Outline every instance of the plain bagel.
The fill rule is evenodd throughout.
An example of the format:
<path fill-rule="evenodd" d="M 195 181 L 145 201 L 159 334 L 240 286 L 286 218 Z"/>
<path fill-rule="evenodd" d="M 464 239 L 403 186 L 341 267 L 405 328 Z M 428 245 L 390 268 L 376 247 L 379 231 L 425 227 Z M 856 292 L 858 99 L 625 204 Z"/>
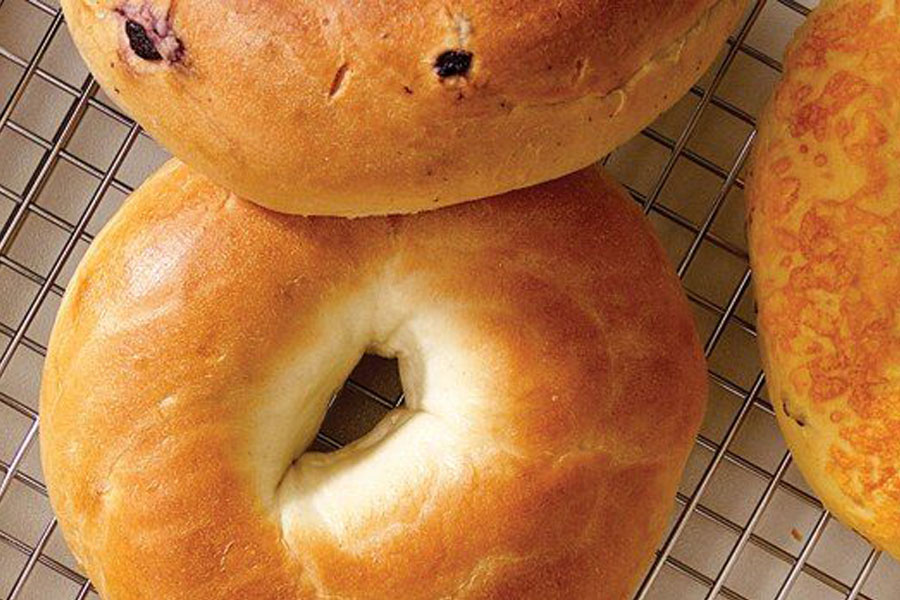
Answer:
<path fill-rule="evenodd" d="M 824 0 L 799 32 L 786 57 L 784 78 L 761 123 L 750 188 L 750 247 L 759 311 L 759 326 L 769 394 L 795 462 L 827 508 L 877 546 L 900 558 L 900 239 L 900 6 L 894 0 Z"/>
<path fill-rule="evenodd" d="M 492 195 L 548 180 L 587 166 L 629 138 L 685 93 L 712 61 L 746 4 L 746 0 L 623 0 L 423 1 L 339 2 L 284 0 L 61 0 L 70 31 L 85 60 L 108 94 L 179 158 L 237 194 L 286 213 L 354 216 L 418 211 Z"/>
<path fill-rule="evenodd" d="M 357 219 L 291 217 L 256 208 L 173 160 L 143 185 L 97 238 L 68 287 L 50 343 L 41 397 L 41 451 L 50 496 L 66 539 L 105 600 L 344 599 L 539 598 L 623 600 L 650 559 L 667 521 L 681 472 L 705 404 L 706 377 L 690 311 L 666 257 L 632 200 L 596 169 L 505 196 L 415 216 Z M 321 423 L 329 398 L 365 351 L 398 356 L 407 402 L 362 439 L 333 454 L 304 452 Z"/>

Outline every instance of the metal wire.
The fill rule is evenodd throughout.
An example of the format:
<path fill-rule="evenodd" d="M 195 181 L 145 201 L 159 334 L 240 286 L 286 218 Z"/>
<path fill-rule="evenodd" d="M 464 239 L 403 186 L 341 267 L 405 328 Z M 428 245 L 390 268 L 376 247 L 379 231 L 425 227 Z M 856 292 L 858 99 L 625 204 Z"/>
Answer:
<path fill-rule="evenodd" d="M 128 117 L 96 96 L 97 84 L 89 76 L 79 88 L 41 66 L 64 23 L 59 9 L 41 0 L 16 0 L 49 19 L 42 36 L 30 56 L 20 56 L 10 49 L 11 40 L 0 38 L 0 60 L 22 71 L 0 112 L 0 131 L 15 135 L 43 153 L 22 193 L 0 184 L 0 201 L 4 198 L 14 206 L 0 230 L 0 266 L 35 287 L 23 316 L 16 323 L 0 323 L 0 338 L 9 340 L 0 354 L 0 381 L 9 369 L 17 352 L 23 349 L 43 358 L 47 347 L 29 332 L 48 297 L 60 297 L 65 289 L 58 281 L 65 265 L 71 261 L 77 244 L 94 240 L 86 226 L 111 189 L 127 195 L 132 187 L 117 175 L 135 143 L 144 133 Z M 736 442 L 754 410 L 772 419 L 772 408 L 761 395 L 766 380 L 760 371 L 745 386 L 720 370 L 711 368 L 710 381 L 717 390 L 738 404 L 719 439 L 699 435 L 696 448 L 710 458 L 692 489 L 676 497 L 679 512 L 634 600 L 657 597 L 662 574 L 671 570 L 702 586 L 707 598 L 750 599 L 728 584 L 745 551 L 752 547 L 789 566 L 774 600 L 787 600 L 803 575 L 811 578 L 849 600 L 887 600 L 862 593 L 882 557 L 872 548 L 851 582 L 809 563 L 832 520 L 817 499 L 785 478 L 791 461 L 787 453 L 772 471 L 741 454 Z M 713 359 L 730 330 L 739 331 L 753 339 L 756 335 L 755 325 L 737 313 L 750 288 L 752 276 L 745 250 L 714 230 L 731 191 L 745 188 L 741 172 L 755 136 L 755 117 L 717 93 L 740 55 L 777 72 L 781 70 L 781 61 L 747 42 L 765 7 L 776 3 L 804 18 L 810 9 L 795 0 L 756 0 L 735 35 L 707 86 L 696 85 L 690 92 L 696 103 L 676 137 L 650 127 L 643 135 L 646 140 L 668 153 L 664 166 L 646 194 L 630 189 L 647 214 L 684 232 L 691 240 L 676 261 L 692 305 L 714 322 L 704 344 L 705 355 Z M 85 600 L 94 592 L 85 576 L 45 552 L 58 524 L 50 518 L 35 540 L 22 540 L 0 526 L 0 544 L 22 555 L 25 561 L 6 597 L 11 600 L 21 597 L 38 565 L 72 583 L 76 600 Z M 15 397 L 0 390 L 0 404 L 29 423 L 8 463 L 0 461 L 0 516 L 14 484 L 45 498 L 47 493 L 43 482 L 22 468 L 40 429 L 35 398 Z M 760 533 L 759 526 L 776 492 L 784 492 L 818 514 L 796 556 Z M 699 518 L 736 537 L 717 573 L 711 577 L 686 558 L 673 555 L 691 520 Z M 663 202 L 664 190 L 676 179 L 677 165 L 683 159 L 721 182 L 703 217 L 696 221 Z M 751 128 L 733 161 L 725 167 L 690 145 L 703 120 L 713 110 L 719 110 Z M 129 129 L 109 166 L 101 168 L 68 147 L 90 109 Z M 63 163 L 97 180 L 95 190 L 75 223 L 39 202 L 50 178 Z M 760 481 L 764 488 L 745 522 L 738 522 L 712 507 L 706 499 L 716 488 L 716 476 L 725 464 Z M 37 80 L 70 98 L 70 106 L 49 140 L 15 119 L 27 89 Z M 690 276 L 700 269 L 698 257 L 704 247 L 715 247 L 743 265 L 742 273 L 723 303 L 690 286 Z M 48 272 L 41 274 L 15 257 L 12 252 L 25 222 L 33 218 L 47 224 L 66 237 Z M 351 392 L 385 411 L 401 405 L 404 396 L 391 397 L 351 378 L 333 400 L 334 405 Z M 338 449 L 345 440 L 323 431 L 316 439 L 324 449 Z M 13 0 L 0 0 L 0 12 L 6 9 Z M 0 436 L 10 435 L 0 427 Z"/>

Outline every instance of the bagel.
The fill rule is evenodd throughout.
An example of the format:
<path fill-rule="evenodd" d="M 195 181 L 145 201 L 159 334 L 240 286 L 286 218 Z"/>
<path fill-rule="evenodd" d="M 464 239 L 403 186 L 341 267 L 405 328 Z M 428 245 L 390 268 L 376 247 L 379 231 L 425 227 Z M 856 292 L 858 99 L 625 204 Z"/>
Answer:
<path fill-rule="evenodd" d="M 900 558 L 900 270 L 900 78 L 900 14 L 894 0 L 824 0 L 799 32 L 787 54 L 784 78 L 762 120 L 749 191 L 749 239 L 759 313 L 758 325 L 770 399 L 797 465 L 829 511 L 881 548 Z"/>
<path fill-rule="evenodd" d="M 530 189 L 420 215 L 360 219 L 306 218 L 273 213 L 245 202 L 178 162 L 171 162 L 139 188 L 97 238 L 68 286 L 49 344 L 41 396 L 41 451 L 48 490 L 66 540 L 105 600 L 290 599 L 582 598 L 624 600 L 649 561 L 669 517 L 681 472 L 705 405 L 706 375 L 690 311 L 666 257 L 633 202 L 599 170 L 588 170 Z M 326 413 L 328 399 L 366 350 L 397 357 L 407 400 L 363 438 L 332 454 L 305 452 Z"/>
<path fill-rule="evenodd" d="M 237 194 L 282 212 L 346 216 L 414 212 L 492 195 L 558 177 L 591 164 L 629 138 L 685 93 L 711 62 L 748 1 L 742 0 L 541 0 L 456 2 L 397 0 L 379 2 L 152 0 L 61 0 L 73 39 L 106 92 L 175 155 Z"/>

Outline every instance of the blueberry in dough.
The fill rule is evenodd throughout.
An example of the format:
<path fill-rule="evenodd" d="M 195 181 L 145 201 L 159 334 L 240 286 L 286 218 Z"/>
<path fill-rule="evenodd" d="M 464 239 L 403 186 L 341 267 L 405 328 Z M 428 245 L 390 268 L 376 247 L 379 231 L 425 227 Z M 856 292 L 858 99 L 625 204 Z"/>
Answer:
<path fill-rule="evenodd" d="M 158 61 L 162 59 L 162 56 L 148 35 L 146 29 L 140 24 L 132 20 L 127 20 L 125 27 L 126 34 L 129 40 L 130 47 L 134 51 L 136 55 L 145 60 L 152 61 Z"/>
<path fill-rule="evenodd" d="M 456 76 L 465 76 L 471 68 L 473 57 L 473 53 L 463 50 L 456 49 L 445 51 L 438 56 L 434 64 L 435 71 L 440 78 L 444 78 Z"/>

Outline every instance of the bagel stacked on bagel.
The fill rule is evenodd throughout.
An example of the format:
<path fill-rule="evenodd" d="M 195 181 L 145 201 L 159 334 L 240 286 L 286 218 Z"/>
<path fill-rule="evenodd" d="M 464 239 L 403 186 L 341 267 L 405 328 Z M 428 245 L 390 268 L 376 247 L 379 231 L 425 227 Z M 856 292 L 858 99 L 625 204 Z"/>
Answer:
<path fill-rule="evenodd" d="M 900 307 L 900 168 L 897 161 L 900 147 L 900 14 L 894 0 L 824 0 L 799 32 L 786 57 L 784 78 L 761 122 L 749 198 L 749 238 L 759 312 L 759 324 L 769 395 L 796 463 L 827 508 L 877 546 L 900 558 Z"/>
<path fill-rule="evenodd" d="M 67 541 L 105 600 L 626 599 L 654 553 L 705 405 L 706 368 L 683 292 L 648 224 L 619 185 L 590 165 L 674 102 L 710 63 L 746 0 L 564 0 L 560 2 L 375 2 L 62 0 L 73 37 L 104 88 L 186 164 L 175 158 L 136 191 L 93 243 L 69 285 L 49 344 L 41 401 L 42 459 L 51 500 Z M 333 394 L 365 351 L 398 358 L 406 400 L 367 435 L 332 454 L 308 451 Z"/>
<path fill-rule="evenodd" d="M 712 61 L 746 4 L 746 0 L 464 0 L 450 3 L 436 0 L 337 2 L 317 0 L 61 0 L 72 36 L 93 73 L 111 96 L 180 159 L 241 196 L 280 211 L 301 214 L 356 216 L 420 211 L 505 192 L 558 177 L 591 164 L 629 138 L 684 94 Z"/>

